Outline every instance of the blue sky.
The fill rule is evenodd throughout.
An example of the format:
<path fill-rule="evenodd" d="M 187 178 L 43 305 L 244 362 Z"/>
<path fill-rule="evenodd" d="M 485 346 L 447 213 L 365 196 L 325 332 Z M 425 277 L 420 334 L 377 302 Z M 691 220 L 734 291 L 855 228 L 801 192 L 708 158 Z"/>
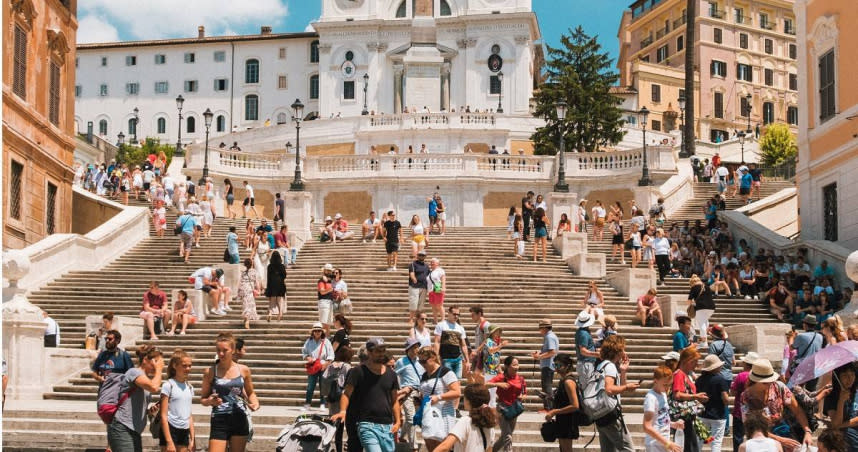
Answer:
<path fill-rule="evenodd" d="M 209 35 L 258 33 L 259 25 L 271 25 L 275 32 L 292 32 L 305 30 L 308 24 L 320 16 L 320 0 L 186 0 L 179 2 L 168 0 L 82 0 L 79 4 L 79 18 L 78 43 L 185 37 L 195 36 L 197 25 L 204 24 Z M 533 6 L 539 20 L 545 43 L 558 46 L 560 35 L 581 24 L 589 35 L 597 35 L 601 45 L 616 59 L 618 52 L 617 31 L 622 12 L 632 0 L 533 0 Z M 181 2 L 181 12 L 176 11 Z"/>

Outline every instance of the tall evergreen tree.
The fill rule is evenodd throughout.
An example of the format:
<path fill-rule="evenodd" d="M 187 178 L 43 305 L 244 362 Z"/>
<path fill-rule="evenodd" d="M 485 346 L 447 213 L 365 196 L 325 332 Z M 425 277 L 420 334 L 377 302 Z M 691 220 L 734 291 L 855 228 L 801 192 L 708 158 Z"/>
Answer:
<path fill-rule="evenodd" d="M 686 119 L 682 133 L 685 152 L 686 156 L 694 155 L 696 151 L 695 115 L 696 105 L 694 93 L 695 57 L 695 28 L 697 15 L 696 11 L 698 0 L 686 0 L 686 6 L 685 71 L 685 96 L 686 102 L 684 114 Z"/>
<path fill-rule="evenodd" d="M 570 151 L 595 152 L 602 146 L 619 143 L 623 136 L 621 111 L 618 107 L 622 100 L 610 93 L 610 88 L 618 82 L 619 75 L 611 69 L 613 61 L 596 40 L 585 33 L 580 25 L 568 35 L 562 35 L 560 48 L 548 47 L 549 60 L 546 65 L 546 79 L 536 94 L 534 116 L 546 118 L 546 126 L 537 130 L 531 138 L 535 145 L 535 154 L 552 155 L 558 152 L 561 132 L 564 136 L 566 149 Z M 564 121 L 559 121 L 556 114 L 555 104 L 562 99 L 568 104 L 568 110 Z"/>

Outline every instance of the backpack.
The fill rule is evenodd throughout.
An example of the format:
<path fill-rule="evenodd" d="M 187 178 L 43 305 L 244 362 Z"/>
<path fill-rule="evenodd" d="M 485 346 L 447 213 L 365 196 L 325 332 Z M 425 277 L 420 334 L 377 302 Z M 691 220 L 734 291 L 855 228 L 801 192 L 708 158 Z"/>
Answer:
<path fill-rule="evenodd" d="M 329 366 L 323 374 L 321 380 L 321 393 L 327 402 L 332 403 L 339 403 L 341 397 L 344 389 L 339 384 L 339 375 L 342 373 L 344 365 L 337 368 L 332 367 L 334 366 Z"/>
<path fill-rule="evenodd" d="M 580 403 L 581 408 L 586 415 L 593 421 L 597 421 L 616 412 L 619 408 L 619 403 L 616 397 L 609 395 L 605 388 L 605 378 L 604 369 L 609 361 L 602 361 L 586 378 L 581 386 Z"/>
<path fill-rule="evenodd" d="M 105 378 L 98 390 L 97 403 L 97 412 L 99 416 L 105 424 L 110 424 L 113 422 L 115 415 L 119 408 L 130 396 L 138 387 L 133 386 L 124 393 L 120 394 L 122 381 L 125 374 L 113 373 L 109 373 Z"/>

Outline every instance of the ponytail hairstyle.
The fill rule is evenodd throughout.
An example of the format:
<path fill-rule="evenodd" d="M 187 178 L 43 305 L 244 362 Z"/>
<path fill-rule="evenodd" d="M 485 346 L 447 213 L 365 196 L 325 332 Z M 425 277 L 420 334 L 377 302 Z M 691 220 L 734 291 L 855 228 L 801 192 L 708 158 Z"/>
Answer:
<path fill-rule="evenodd" d="M 137 348 L 136 354 L 138 361 L 138 365 L 142 365 L 144 359 L 154 360 L 155 359 L 162 356 L 162 352 L 158 348 L 153 345 L 148 344 L 144 344 Z"/>
<path fill-rule="evenodd" d="M 496 410 L 489 406 L 490 397 L 488 389 L 484 384 L 472 384 L 467 386 L 464 391 L 464 397 L 469 403 L 471 407 L 470 411 L 471 423 L 480 428 L 492 428 L 498 425 Z"/>
<path fill-rule="evenodd" d="M 174 378 L 176 375 L 176 367 L 181 365 L 183 359 L 190 357 L 187 353 L 181 349 L 176 349 L 172 355 L 168 366 L 167 371 L 168 378 Z"/>

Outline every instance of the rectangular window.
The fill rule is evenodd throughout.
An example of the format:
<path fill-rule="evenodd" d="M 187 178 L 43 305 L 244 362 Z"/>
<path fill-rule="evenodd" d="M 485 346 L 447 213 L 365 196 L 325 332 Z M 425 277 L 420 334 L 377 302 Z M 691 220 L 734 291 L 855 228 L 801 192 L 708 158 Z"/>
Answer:
<path fill-rule="evenodd" d="M 281 59 L 286 59 L 286 49 L 285 47 L 281 47 L 278 51 L 278 58 Z"/>
<path fill-rule="evenodd" d="M 309 95 L 310 99 L 318 99 L 320 90 L 319 80 L 319 76 L 317 74 L 310 77 Z"/>
<path fill-rule="evenodd" d="M 739 36 L 739 44 L 740 48 L 744 49 L 748 49 L 749 45 L 748 42 L 748 35 L 742 32 Z"/>
<path fill-rule="evenodd" d="M 46 204 L 46 219 L 45 217 L 46 233 L 50 235 L 56 232 L 56 201 L 58 189 L 56 185 L 49 182 L 47 183 Z"/>
<path fill-rule="evenodd" d="M 49 105 L 49 121 L 55 125 L 59 126 L 60 120 L 60 99 L 61 77 L 60 66 L 52 60 L 50 63 Z"/>
<path fill-rule="evenodd" d="M 753 82 L 752 68 L 750 65 L 738 63 L 737 66 L 737 79 L 749 82 Z"/>
<path fill-rule="evenodd" d="M 789 74 L 789 90 L 796 91 L 798 90 L 798 83 L 797 74 Z"/>
<path fill-rule="evenodd" d="M 126 83 L 126 93 L 129 95 L 138 95 L 139 93 L 139 83 L 135 82 L 131 83 Z"/>
<path fill-rule="evenodd" d="M 657 84 L 653 84 L 651 88 L 651 95 L 652 101 L 657 103 L 661 101 L 661 86 Z"/>
<path fill-rule="evenodd" d="M 217 62 L 224 62 L 225 60 L 225 51 L 215 51 L 214 54 L 214 61 Z"/>
<path fill-rule="evenodd" d="M 714 2 L 709 2 L 709 17 L 721 19 L 724 17 L 724 13 L 721 11 L 719 11 L 719 7 L 718 3 Z"/>
<path fill-rule="evenodd" d="M 195 61 L 195 53 L 193 52 L 186 52 L 184 55 L 184 62 L 187 63 L 194 63 Z"/>
<path fill-rule="evenodd" d="M 651 127 L 653 131 L 661 131 L 662 125 L 660 120 L 652 120 Z"/>
<path fill-rule="evenodd" d="M 714 114 L 715 118 L 724 119 L 724 112 L 723 93 L 719 92 L 714 92 Z"/>
<path fill-rule="evenodd" d="M 107 57 L 101 57 L 101 66 L 106 68 L 108 60 Z"/>
<path fill-rule="evenodd" d="M 13 92 L 22 99 L 26 100 L 26 87 L 27 65 L 27 42 L 28 36 L 21 26 L 15 25 L 14 40 L 13 87 Z"/>
<path fill-rule="evenodd" d="M 641 59 L 642 62 L 646 62 L 646 63 L 650 62 L 650 56 L 648 55 L 644 55 L 646 56 L 642 56 Z"/>
<path fill-rule="evenodd" d="M 316 40 L 311 43 L 310 48 L 310 62 L 313 63 L 319 63 L 319 42 L 320 41 Z"/>
<path fill-rule="evenodd" d="M 823 204 L 824 226 L 824 239 L 831 241 L 838 241 L 838 207 L 837 184 L 833 183 L 823 187 Z"/>
<path fill-rule="evenodd" d="M 126 66 L 135 66 L 137 63 L 136 56 L 132 56 L 134 55 L 130 56 L 126 56 Z"/>
<path fill-rule="evenodd" d="M 500 94 L 501 90 L 501 85 L 500 81 L 496 75 L 492 75 L 491 77 L 490 75 L 490 94 Z"/>
<path fill-rule="evenodd" d="M 159 82 L 155 82 L 155 93 L 158 94 L 164 94 L 168 93 L 169 87 L 169 85 L 167 81 L 161 81 Z"/>
<path fill-rule="evenodd" d="M 184 91 L 187 92 L 197 92 L 198 90 L 198 81 L 196 80 L 186 80 L 184 83 Z"/>
<path fill-rule="evenodd" d="M 226 91 L 228 88 L 228 79 L 224 78 L 214 79 L 214 90 L 217 91 Z"/>
<path fill-rule="evenodd" d="M 750 103 L 747 97 L 745 96 L 741 96 L 740 99 L 740 111 L 742 116 L 749 117 L 750 115 Z"/>
<path fill-rule="evenodd" d="M 75 88 L 75 97 L 80 97 L 82 93 L 82 86 L 80 85 L 76 85 Z"/>
<path fill-rule="evenodd" d="M 11 159 L 11 172 L 9 192 L 9 214 L 11 218 L 18 220 L 22 220 L 22 196 L 23 176 L 24 166 L 16 161 Z"/>
<path fill-rule="evenodd" d="M 765 39 L 764 42 L 764 49 L 765 53 L 770 55 L 773 54 L 773 40 L 769 39 Z"/>
<path fill-rule="evenodd" d="M 658 48 L 657 51 L 657 62 L 660 63 L 668 59 L 669 53 L 669 47 L 666 43 L 665 45 Z"/>
<path fill-rule="evenodd" d="M 820 108 L 820 119 L 824 121 L 835 115 L 836 111 L 835 98 L 835 70 L 834 51 L 832 50 L 821 57 L 818 64 L 819 68 L 818 78 L 819 82 Z"/>
<path fill-rule="evenodd" d="M 766 68 L 765 70 L 764 68 L 764 82 L 766 86 L 773 86 L 774 84 L 774 71 L 771 69 Z"/>
<path fill-rule="evenodd" d="M 769 22 L 769 18 L 768 14 L 764 13 L 760 13 L 759 17 L 760 19 L 760 27 L 764 29 L 771 30 L 774 26 Z"/>
<path fill-rule="evenodd" d="M 162 54 L 157 54 L 154 56 L 155 64 L 157 65 L 161 65 L 166 63 L 166 55 Z"/>
<path fill-rule="evenodd" d="M 351 100 L 355 99 L 355 81 L 344 81 L 343 86 L 343 98 L 347 100 Z"/>
<path fill-rule="evenodd" d="M 726 62 L 719 61 L 715 60 L 711 60 L 710 69 L 711 76 L 723 77 L 727 77 L 726 71 L 727 73 L 727 66 Z"/>
<path fill-rule="evenodd" d="M 785 34 L 794 35 L 796 34 L 796 30 L 794 25 L 794 21 L 791 19 L 785 18 L 784 21 L 784 32 Z"/>
<path fill-rule="evenodd" d="M 763 124 L 766 125 L 774 122 L 775 118 L 774 105 L 772 102 L 763 102 Z"/>
<path fill-rule="evenodd" d="M 797 48 L 796 44 L 789 44 L 789 58 L 794 60 L 797 59 Z"/>
<path fill-rule="evenodd" d="M 285 75 L 279 75 L 278 78 L 278 89 L 288 89 L 288 83 L 287 76 Z"/>
<path fill-rule="evenodd" d="M 99 92 L 100 96 L 107 96 L 108 94 L 108 85 L 106 84 L 101 84 L 99 88 Z"/>
<path fill-rule="evenodd" d="M 790 125 L 798 125 L 798 108 L 794 106 L 789 106 L 787 109 L 787 120 Z"/>
<path fill-rule="evenodd" d="M 735 22 L 739 24 L 745 23 L 744 22 L 744 10 L 741 8 L 734 8 L 734 12 Z"/>
<path fill-rule="evenodd" d="M 255 95 L 249 95 L 245 97 L 245 120 L 249 121 L 253 121 L 258 120 L 258 97 Z"/>
<path fill-rule="evenodd" d="M 715 43 L 722 43 L 723 40 L 722 29 L 718 28 L 714 28 L 713 31 L 713 39 Z"/>
<path fill-rule="evenodd" d="M 682 51 L 684 48 L 684 36 L 678 36 L 676 41 L 677 51 L 678 52 Z"/>

